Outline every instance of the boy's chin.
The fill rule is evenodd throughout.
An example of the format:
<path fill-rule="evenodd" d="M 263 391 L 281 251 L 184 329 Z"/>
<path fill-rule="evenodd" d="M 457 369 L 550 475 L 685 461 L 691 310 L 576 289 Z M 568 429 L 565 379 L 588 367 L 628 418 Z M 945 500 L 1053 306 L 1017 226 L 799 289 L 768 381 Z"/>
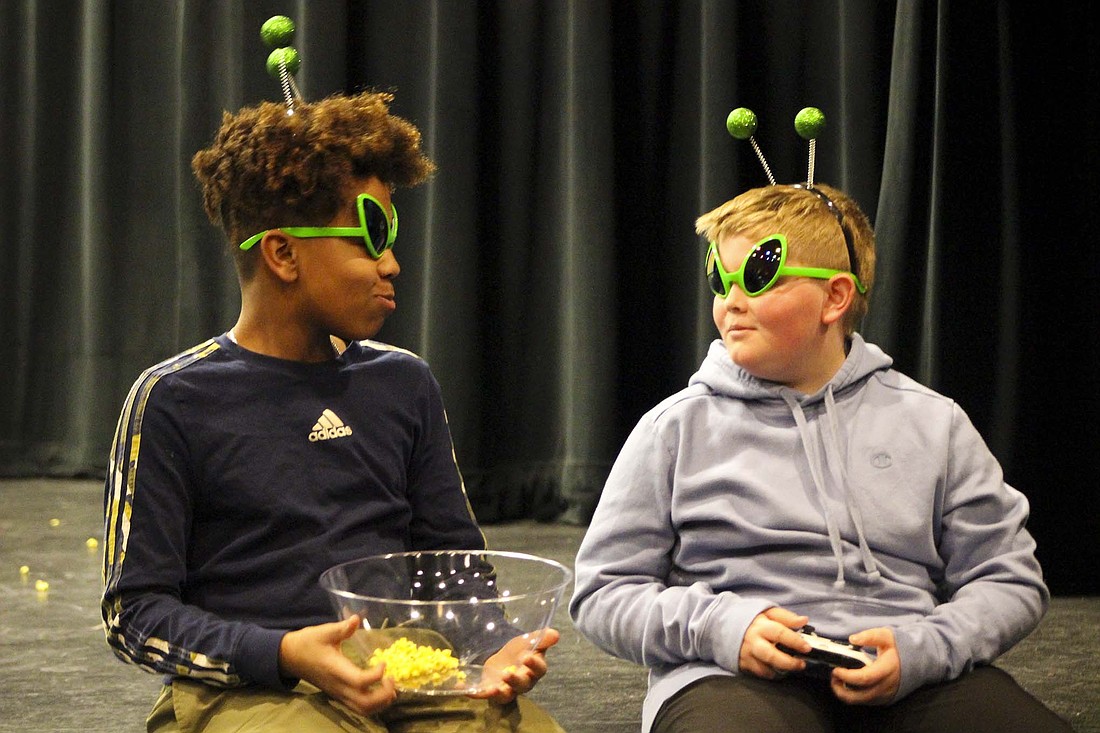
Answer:
<path fill-rule="evenodd" d="M 749 352 L 743 349 L 732 348 L 728 348 L 727 352 L 732 362 L 738 367 L 753 377 L 760 380 L 780 384 L 784 383 L 782 377 L 773 373 Z"/>
<path fill-rule="evenodd" d="M 381 330 L 384 323 L 384 319 L 378 319 L 378 321 L 350 329 L 342 329 L 342 333 L 336 332 L 332 334 L 346 343 L 374 339 Z"/>
<path fill-rule="evenodd" d="M 727 353 L 731 361 L 738 367 L 755 377 L 761 378 L 757 371 L 759 367 L 758 361 L 754 356 L 751 350 L 747 349 L 742 344 L 733 344 L 727 341 L 725 344 Z"/>

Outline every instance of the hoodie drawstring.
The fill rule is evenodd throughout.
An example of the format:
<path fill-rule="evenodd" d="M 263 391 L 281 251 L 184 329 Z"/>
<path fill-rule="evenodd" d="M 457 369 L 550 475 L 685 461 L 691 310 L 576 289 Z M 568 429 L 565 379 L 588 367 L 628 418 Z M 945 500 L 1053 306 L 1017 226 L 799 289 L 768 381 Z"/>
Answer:
<path fill-rule="evenodd" d="M 824 480 L 820 470 L 821 463 L 816 454 L 815 444 L 811 439 L 810 433 L 806 419 L 801 407 L 795 399 L 793 395 L 784 390 L 782 396 L 794 416 L 808 461 L 811 475 L 821 502 L 830 543 L 837 566 L 837 575 L 833 585 L 836 589 L 842 588 L 845 584 L 843 553 L 839 528 L 829 509 L 829 505 L 824 487 Z"/>
<path fill-rule="evenodd" d="M 822 436 L 829 465 L 837 467 L 839 483 L 845 499 L 845 504 L 856 530 L 862 563 L 870 581 L 877 581 L 881 576 L 875 560 L 867 542 L 861 512 L 848 490 L 846 465 L 840 454 L 839 428 L 836 416 L 836 406 L 831 384 L 825 393 L 825 411 L 828 433 Z M 785 390 L 781 393 L 796 422 L 813 481 L 822 505 L 830 543 L 837 566 L 837 575 L 832 586 L 838 589 L 844 587 L 845 583 L 843 548 L 839 528 L 830 510 L 822 469 L 822 463 L 802 408 L 793 394 Z"/>
<path fill-rule="evenodd" d="M 855 526 L 864 570 L 871 581 L 878 581 L 881 575 L 866 538 L 862 513 L 848 488 L 847 463 L 840 454 L 840 433 L 836 413 L 836 406 L 832 387 L 830 384 L 825 394 L 826 420 L 830 439 L 825 441 L 827 456 L 830 464 L 837 467 L 846 505 Z"/>

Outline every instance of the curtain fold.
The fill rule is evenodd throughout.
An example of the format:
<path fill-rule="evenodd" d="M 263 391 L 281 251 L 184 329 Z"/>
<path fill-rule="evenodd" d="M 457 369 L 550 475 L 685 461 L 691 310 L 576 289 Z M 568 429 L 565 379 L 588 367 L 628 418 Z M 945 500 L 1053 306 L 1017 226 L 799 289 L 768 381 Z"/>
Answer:
<path fill-rule="evenodd" d="M 456 451 L 478 518 L 587 521 L 619 446 L 643 412 L 685 384 L 712 340 L 711 297 L 700 275 L 704 244 L 693 234 L 695 217 L 766 178 L 750 147 L 724 130 L 728 111 L 746 105 L 759 115 L 758 139 L 780 183 L 806 178 L 806 144 L 793 132 L 793 117 L 804 105 L 822 108 L 829 122 L 817 148 L 816 178 L 850 191 L 875 223 L 879 251 L 877 283 L 863 331 L 913 377 L 959 400 L 1033 506 L 1032 524 L 1053 585 L 1066 590 L 1096 589 L 1093 539 L 1100 530 L 1100 503 L 1085 459 L 1097 444 L 1100 343 L 1092 294 L 1100 278 L 1097 250 L 1097 109 L 1096 10 L 1088 3 L 1048 12 L 1004 0 L 820 0 L 636 2 L 601 0 L 109 0 L 63 3 L 69 13 L 33 0 L 0 2 L 0 161 L 0 225 L 8 258 L 0 282 L 0 476 L 101 476 L 122 397 L 142 369 L 232 325 L 240 300 L 226 245 L 204 216 L 189 158 L 212 139 L 223 111 L 282 96 L 266 73 L 259 27 L 272 14 L 292 15 L 303 60 L 297 83 L 308 98 L 367 88 L 395 90 L 394 111 L 416 122 L 440 171 L 427 186 L 395 194 L 402 213 L 396 312 L 378 337 L 426 357 L 443 386 Z"/>
<path fill-rule="evenodd" d="M 1020 350 L 1026 346 L 1018 336 L 1021 332 L 1021 294 L 1026 286 L 1023 280 L 1023 260 L 1021 256 L 1024 240 L 1020 230 L 1021 214 L 1017 186 L 1021 173 L 1016 161 L 1016 152 L 1020 145 L 1016 117 L 1015 91 L 1012 83 L 1021 71 L 1016 68 L 1011 50 L 1014 42 L 1007 9 L 1004 5 L 998 5 L 996 17 L 997 91 L 999 102 L 1000 135 L 998 139 L 997 164 L 1001 174 L 998 194 L 1000 224 L 997 281 L 1001 284 L 994 321 L 997 341 L 989 438 L 992 445 L 1010 446 L 1020 414 L 1016 397 L 1021 387 L 1020 372 Z M 1010 471 L 1013 467 L 1013 460 L 1008 456 L 1003 463 Z"/>

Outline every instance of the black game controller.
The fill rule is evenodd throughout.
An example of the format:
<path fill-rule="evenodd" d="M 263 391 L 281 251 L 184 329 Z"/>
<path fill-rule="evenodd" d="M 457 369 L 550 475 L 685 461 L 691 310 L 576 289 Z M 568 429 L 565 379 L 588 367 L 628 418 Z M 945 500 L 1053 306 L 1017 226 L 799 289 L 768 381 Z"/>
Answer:
<path fill-rule="evenodd" d="M 858 669 L 870 664 L 874 661 L 874 657 L 851 644 L 843 641 L 826 638 L 817 635 L 812 626 L 805 626 L 797 631 L 812 647 L 809 652 L 800 652 L 778 643 L 777 648 L 784 653 L 807 661 L 808 665 L 831 668 L 840 667 L 851 669 Z"/>

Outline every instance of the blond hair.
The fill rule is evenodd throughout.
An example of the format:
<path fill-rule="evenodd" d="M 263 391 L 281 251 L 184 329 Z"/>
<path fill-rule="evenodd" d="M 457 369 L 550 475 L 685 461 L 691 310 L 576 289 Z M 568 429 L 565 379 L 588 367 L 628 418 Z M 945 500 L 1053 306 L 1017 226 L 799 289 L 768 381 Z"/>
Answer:
<path fill-rule="evenodd" d="M 740 235 L 754 241 L 775 233 L 783 233 L 789 242 L 788 263 L 849 271 L 856 267 L 860 281 L 866 289 L 866 293 L 857 293 L 843 321 L 846 333 L 852 333 L 866 314 L 874 280 L 875 258 L 874 234 L 868 219 L 855 201 L 839 190 L 826 184 L 815 183 L 814 187 L 826 195 L 842 214 L 844 227 L 851 237 L 856 263 L 850 264 L 843 231 L 834 213 L 819 196 L 804 188 L 787 185 L 775 185 L 751 189 L 696 219 L 696 232 L 714 243 L 726 237 Z"/>

